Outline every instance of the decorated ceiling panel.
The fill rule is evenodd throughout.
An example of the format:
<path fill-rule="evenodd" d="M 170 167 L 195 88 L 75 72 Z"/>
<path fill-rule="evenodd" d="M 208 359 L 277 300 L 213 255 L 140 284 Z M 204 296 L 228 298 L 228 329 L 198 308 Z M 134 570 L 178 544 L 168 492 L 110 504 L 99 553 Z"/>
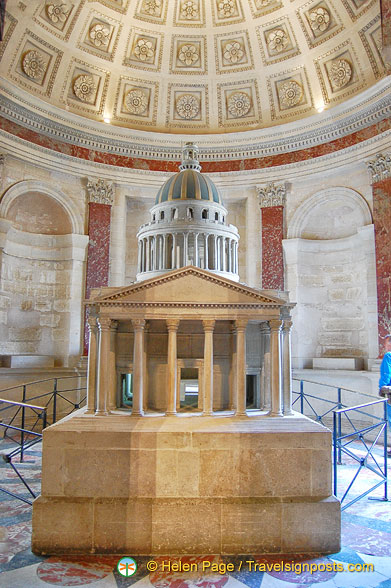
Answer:
<path fill-rule="evenodd" d="M 119 126 L 173 133 L 221 133 L 261 128 L 300 119 L 337 104 L 371 86 L 386 73 L 382 56 L 379 0 L 60 0 L 8 1 L 3 43 L 0 43 L 1 75 L 39 99 L 78 115 Z"/>

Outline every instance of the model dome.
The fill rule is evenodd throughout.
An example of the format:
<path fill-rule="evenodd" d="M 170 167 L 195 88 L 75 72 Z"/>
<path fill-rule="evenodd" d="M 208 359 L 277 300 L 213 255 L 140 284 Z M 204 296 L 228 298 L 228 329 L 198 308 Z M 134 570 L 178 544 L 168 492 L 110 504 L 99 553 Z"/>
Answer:
<path fill-rule="evenodd" d="M 198 147 L 192 143 L 186 143 L 179 172 L 167 180 L 158 192 L 155 203 L 150 211 L 151 221 L 140 227 L 138 234 L 138 266 L 137 281 L 153 277 L 169 271 L 190 265 L 208 270 L 235 281 L 239 281 L 238 266 L 238 249 L 239 235 L 236 227 L 226 222 L 227 211 L 223 204 L 216 187 L 209 178 L 200 173 L 201 169 L 198 159 Z"/>
<path fill-rule="evenodd" d="M 187 143 L 183 151 L 182 162 L 180 166 L 180 171 L 165 182 L 159 191 L 156 198 L 155 204 L 177 200 L 200 200 L 213 202 L 222 205 L 222 201 L 214 184 L 209 178 L 200 173 L 201 167 L 198 160 L 198 147 L 192 143 Z"/>

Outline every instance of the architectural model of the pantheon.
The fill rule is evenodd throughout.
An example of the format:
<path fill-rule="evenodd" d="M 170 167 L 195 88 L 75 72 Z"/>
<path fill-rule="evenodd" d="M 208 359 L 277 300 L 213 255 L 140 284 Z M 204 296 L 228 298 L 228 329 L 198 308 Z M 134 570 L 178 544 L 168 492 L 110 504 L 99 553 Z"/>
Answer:
<path fill-rule="evenodd" d="M 291 404 L 290 304 L 285 293 L 258 290 L 239 283 L 237 254 L 239 237 L 237 228 L 227 223 L 227 211 L 213 182 L 201 173 L 196 145 L 186 144 L 180 171 L 163 185 L 150 212 L 151 220 L 138 231 L 138 281 L 122 288 L 105 287 L 93 290 L 88 302 L 90 339 L 89 344 L 87 407 L 44 431 L 42 495 L 33 505 L 33 551 L 43 553 L 75 551 L 144 554 L 258 553 L 337 552 L 340 544 L 340 506 L 331 489 L 331 431 L 293 412 Z"/>
<path fill-rule="evenodd" d="M 42 497 L 34 504 L 34 548 L 37 552 L 94 551 L 137 553 L 239 553 L 338 550 L 338 504 L 331 498 L 329 432 L 290 411 L 290 362 L 294 391 L 302 380 L 321 383 L 316 392 L 328 401 L 338 385 L 350 390 L 345 404 L 357 405 L 357 390 L 376 399 L 384 335 L 391 330 L 390 276 L 391 272 L 391 31 L 390 0 L 9 0 L 0 2 L 0 373 L 4 397 L 20 401 L 10 386 L 64 375 L 82 379 L 88 366 L 88 407 L 44 432 Z"/>

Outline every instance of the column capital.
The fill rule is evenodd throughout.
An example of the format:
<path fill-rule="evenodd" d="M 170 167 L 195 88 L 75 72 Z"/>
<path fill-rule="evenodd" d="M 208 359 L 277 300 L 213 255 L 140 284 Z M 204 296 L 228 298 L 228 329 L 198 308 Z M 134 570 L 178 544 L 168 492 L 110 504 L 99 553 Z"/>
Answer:
<path fill-rule="evenodd" d="M 371 174 L 372 178 L 372 184 L 382 180 L 391 178 L 391 153 L 384 153 L 386 154 L 379 153 L 374 160 L 367 161 L 367 165 L 368 169 Z"/>
<path fill-rule="evenodd" d="M 89 315 L 87 320 L 87 324 L 90 331 L 97 328 L 97 317 L 92 315 L 93 316 Z"/>
<path fill-rule="evenodd" d="M 112 205 L 114 201 L 114 182 L 109 182 L 103 179 L 95 179 L 87 178 L 87 187 L 88 199 L 89 203 L 97 203 L 101 204 Z"/>
<path fill-rule="evenodd" d="M 112 321 L 111 318 L 107 317 L 98 317 L 97 321 L 98 325 L 100 331 L 106 331 L 110 330 Z"/>
<path fill-rule="evenodd" d="M 166 319 L 166 325 L 168 330 L 171 331 L 177 331 L 179 327 L 180 321 L 179 319 Z"/>
<path fill-rule="evenodd" d="M 279 331 L 283 322 L 282 320 L 278 319 L 271 319 L 273 320 L 269 320 L 269 324 L 271 331 Z"/>
<path fill-rule="evenodd" d="M 277 185 L 272 182 L 264 186 L 256 186 L 257 193 L 259 201 L 259 205 L 261 209 L 263 208 L 279 206 L 284 206 L 286 199 L 286 188 L 285 184 L 281 184 Z"/>
<path fill-rule="evenodd" d="M 118 327 L 119 323 L 120 322 L 116 320 L 112 320 L 111 322 L 111 326 L 110 327 L 111 331 L 116 331 Z"/>
<path fill-rule="evenodd" d="M 136 331 L 140 331 L 144 329 L 146 322 L 144 319 L 132 319 L 131 322 L 134 330 Z"/>
<path fill-rule="evenodd" d="M 284 319 L 283 322 L 283 330 L 284 332 L 288 332 L 290 331 L 293 324 L 292 320 Z"/>
<path fill-rule="evenodd" d="M 237 331 L 244 331 L 246 328 L 248 323 L 248 319 L 244 319 L 240 318 L 242 319 L 236 319 L 235 322 L 235 327 Z"/>
<path fill-rule="evenodd" d="M 214 330 L 215 324 L 216 321 L 213 319 L 204 319 L 206 320 L 202 320 L 203 328 L 205 332 L 211 332 Z"/>

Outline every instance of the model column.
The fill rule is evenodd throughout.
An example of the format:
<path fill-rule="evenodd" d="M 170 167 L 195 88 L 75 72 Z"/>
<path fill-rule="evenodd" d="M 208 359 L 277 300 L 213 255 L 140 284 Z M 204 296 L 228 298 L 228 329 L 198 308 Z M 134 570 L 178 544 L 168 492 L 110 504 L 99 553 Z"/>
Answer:
<path fill-rule="evenodd" d="M 109 388 L 109 372 L 108 367 L 110 363 L 110 339 L 111 319 L 107 317 L 101 317 L 98 319 L 99 335 L 99 349 L 98 372 L 97 399 L 97 406 L 95 414 L 97 416 L 107 416 L 107 399 Z"/>
<path fill-rule="evenodd" d="M 292 320 L 284 320 L 283 325 L 283 411 L 284 415 L 293 415 L 292 406 L 292 386 L 291 363 L 291 334 Z"/>
<path fill-rule="evenodd" d="M 166 415 L 175 415 L 176 413 L 177 376 L 177 332 L 180 321 L 177 319 L 168 319 L 166 321 L 168 332 L 168 361 L 167 384 L 168 394 Z"/>
<path fill-rule="evenodd" d="M 90 314 L 88 318 L 89 340 L 88 366 L 87 391 L 87 399 L 86 414 L 91 414 L 95 413 L 96 398 L 97 376 L 96 372 L 97 366 L 97 341 L 98 329 L 96 316 L 93 316 L 90 309 Z"/>
<path fill-rule="evenodd" d="M 109 384 L 108 407 L 107 407 L 109 412 L 117 408 L 117 404 L 116 394 L 117 392 L 117 385 L 116 362 L 116 338 L 118 326 L 118 321 L 112 321 L 110 329 L 110 347 Z"/>
<path fill-rule="evenodd" d="M 236 333 L 236 376 L 237 380 L 236 389 L 237 396 L 235 416 L 246 416 L 246 328 L 248 321 L 247 319 L 239 319 L 235 321 Z"/>
<path fill-rule="evenodd" d="M 133 399 L 131 416 L 144 416 L 143 407 L 144 361 L 144 335 L 145 319 L 137 319 L 132 321 L 134 332 L 133 363 Z"/>
<path fill-rule="evenodd" d="M 281 397 L 280 365 L 280 333 L 282 322 L 283 321 L 275 319 L 269 321 L 270 329 L 270 343 L 271 365 L 271 409 L 268 416 L 282 416 Z"/>
<path fill-rule="evenodd" d="M 213 414 L 213 333 L 215 325 L 215 320 L 211 319 L 202 321 L 204 330 L 204 367 L 203 371 L 204 375 L 203 398 L 203 415 L 208 416 Z"/>

